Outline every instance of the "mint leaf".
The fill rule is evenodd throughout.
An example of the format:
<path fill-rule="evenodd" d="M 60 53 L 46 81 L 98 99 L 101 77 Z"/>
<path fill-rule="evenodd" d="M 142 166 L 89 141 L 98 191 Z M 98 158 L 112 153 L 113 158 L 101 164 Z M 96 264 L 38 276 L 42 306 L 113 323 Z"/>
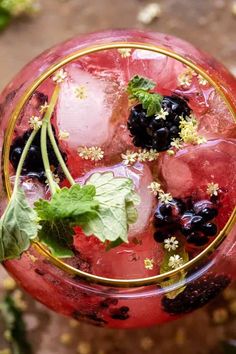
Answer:
<path fill-rule="evenodd" d="M 161 103 L 164 97 L 156 93 L 153 93 L 147 92 L 155 88 L 156 84 L 151 80 L 147 78 L 136 75 L 132 78 L 128 84 L 127 91 L 130 94 L 129 98 L 133 99 L 134 98 L 138 100 L 142 105 L 143 109 L 147 111 L 147 117 L 157 114 L 161 109 Z"/>
<path fill-rule="evenodd" d="M 60 190 L 57 190 L 53 195 L 50 201 L 41 199 L 35 203 L 35 210 L 39 218 L 41 228 L 38 232 L 38 237 L 40 241 L 46 245 L 54 256 L 62 258 L 72 257 L 73 253 L 71 249 L 73 241 L 73 226 L 84 224 L 96 214 L 96 209 L 98 206 L 98 202 L 94 199 L 96 191 L 94 186 L 90 185 L 81 187 L 78 183 L 69 188 L 64 187 Z"/>
<path fill-rule="evenodd" d="M 172 268 L 170 268 L 168 264 L 169 262 L 169 258 L 174 255 L 177 254 L 183 259 L 183 263 L 187 263 L 189 259 L 188 253 L 185 250 L 183 246 L 179 244 L 179 246 L 176 251 L 169 251 L 165 250 L 164 256 L 162 262 L 160 266 L 160 274 L 164 274 L 172 270 Z M 164 288 L 174 285 L 180 282 L 184 282 L 186 275 L 187 274 L 183 271 L 180 273 L 173 277 L 173 276 L 168 280 L 162 281 L 160 285 Z M 186 286 L 183 286 L 179 288 L 169 292 L 165 296 L 170 299 L 174 299 L 177 295 L 184 291 L 185 287 Z"/>
<path fill-rule="evenodd" d="M 38 229 L 37 222 L 37 215 L 35 211 L 30 207 L 26 199 L 24 192 L 21 188 L 17 188 L 13 194 L 9 203 L 5 211 L 0 220 L 0 261 L 11 259 L 19 257 L 22 253 L 29 248 L 30 244 L 30 240 L 36 238 Z"/>
<path fill-rule="evenodd" d="M 11 16 L 9 12 L 2 8 L 1 9 L 1 4 L 0 6 L 0 31 L 1 31 L 7 27 L 11 20 Z"/>
<path fill-rule="evenodd" d="M 51 221 L 56 220 L 69 219 L 75 222 L 82 215 L 86 213 L 94 213 L 98 205 L 98 202 L 94 200 L 95 194 L 95 187 L 90 185 L 81 187 L 78 183 L 69 188 L 65 187 L 57 191 L 52 197 L 50 201 L 45 200 L 41 199 L 35 203 L 35 210 L 41 220 L 46 220 Z"/>
<path fill-rule="evenodd" d="M 40 241 L 48 247 L 54 257 L 63 258 L 73 257 L 74 254 L 71 248 L 73 241 L 73 229 L 68 225 L 70 224 L 57 220 L 56 222 L 52 222 L 46 221 L 42 222 L 41 228 L 38 232 L 38 236 Z"/>
<path fill-rule="evenodd" d="M 138 90 L 149 91 L 155 88 L 156 84 L 156 83 L 149 79 L 138 75 L 135 75 L 129 82 L 128 84 L 127 91 L 131 96 Z"/>
<path fill-rule="evenodd" d="M 82 226 L 83 231 L 88 235 L 93 235 L 100 239 L 103 243 L 107 240 L 112 241 L 116 241 L 120 239 L 124 242 L 128 242 L 128 225 L 135 222 L 137 219 L 137 215 L 135 207 L 138 203 L 139 199 L 133 189 L 134 189 L 132 180 L 124 177 L 114 177 L 113 172 L 107 172 L 105 173 L 96 173 L 91 176 L 87 182 L 86 185 L 94 185 L 96 188 L 96 194 L 95 199 L 99 204 L 97 214 L 83 225 Z"/>

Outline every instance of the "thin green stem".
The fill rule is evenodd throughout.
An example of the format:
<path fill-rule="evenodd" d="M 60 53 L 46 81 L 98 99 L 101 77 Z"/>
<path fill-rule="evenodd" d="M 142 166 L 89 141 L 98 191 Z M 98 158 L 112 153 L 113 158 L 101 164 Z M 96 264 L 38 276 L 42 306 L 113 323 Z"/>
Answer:
<path fill-rule="evenodd" d="M 20 177 L 24 163 L 31 145 L 38 131 L 39 130 L 33 130 L 24 148 L 21 156 L 20 159 L 17 169 L 15 179 L 15 183 L 13 193 L 15 192 L 18 186 Z"/>
<path fill-rule="evenodd" d="M 49 161 L 47 147 L 47 127 L 50 122 L 52 115 L 56 105 L 59 93 L 59 86 L 57 85 L 54 90 L 50 103 L 43 119 L 41 131 L 41 152 L 45 171 L 49 186 L 52 194 L 53 194 L 60 188 L 54 180 Z"/>
<path fill-rule="evenodd" d="M 48 134 L 53 148 L 55 154 L 57 158 L 66 177 L 71 185 L 74 185 L 75 183 L 75 182 L 68 169 L 66 165 L 59 149 L 53 133 L 52 127 L 50 121 L 47 126 L 48 130 Z"/>
<path fill-rule="evenodd" d="M 47 121 L 43 121 L 43 124 L 41 130 L 41 150 L 42 156 L 45 172 L 48 182 L 52 194 L 54 194 L 56 191 L 58 186 L 57 185 L 53 178 L 53 175 L 50 166 L 47 149 Z"/>

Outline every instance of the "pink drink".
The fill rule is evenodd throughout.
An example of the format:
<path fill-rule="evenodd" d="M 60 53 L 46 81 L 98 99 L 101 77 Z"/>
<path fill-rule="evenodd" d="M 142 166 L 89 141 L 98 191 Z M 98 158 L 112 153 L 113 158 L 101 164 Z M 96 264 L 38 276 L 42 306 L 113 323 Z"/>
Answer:
<path fill-rule="evenodd" d="M 73 257 L 58 259 L 51 257 L 47 247 L 33 244 L 19 259 L 5 261 L 5 267 L 28 293 L 56 312 L 97 325 L 120 328 L 143 327 L 165 322 L 201 307 L 217 295 L 235 278 L 235 232 L 232 215 L 236 202 L 235 178 L 236 168 L 236 135 L 234 111 L 236 107 L 236 81 L 221 64 L 182 40 L 165 35 L 132 31 L 115 31 L 89 35 L 71 40 L 44 53 L 24 68 L 3 92 L 0 98 L 1 126 L 5 141 L 3 159 L 5 180 L 1 181 L 3 188 L 1 204 L 2 213 L 7 203 L 6 187 L 9 191 L 9 180 L 15 181 L 17 153 L 21 154 L 23 136 L 29 129 L 29 117 L 40 116 L 40 107 L 50 101 L 55 85 L 54 75 L 61 71 L 50 72 L 30 93 L 18 116 L 13 129 L 9 128 L 10 117 L 27 91 L 51 66 L 61 62 L 66 57 L 71 57 L 62 67 L 67 76 L 60 83 L 59 95 L 52 119 L 58 144 L 68 169 L 76 183 L 83 185 L 96 173 L 112 172 L 112 176 L 130 179 L 141 200 L 137 207 L 138 219 L 128 228 L 128 242 L 107 250 L 108 242 L 103 243 L 95 236 L 87 236 L 81 226 L 74 227 L 73 246 Z M 150 116 L 150 121 L 141 127 L 133 124 L 141 124 L 140 102 L 128 100 L 127 87 L 135 75 L 150 79 L 157 85 L 150 94 L 160 94 L 164 99 L 164 111 L 170 115 L 169 106 L 171 99 L 181 98 L 180 109 L 184 112 L 176 114 L 175 123 L 169 121 L 169 116 Z M 22 172 L 21 185 L 31 206 L 40 198 L 50 200 L 51 194 L 46 179 L 41 175 L 40 158 L 35 141 L 34 148 Z M 60 187 L 71 185 L 52 155 L 50 165 Z M 173 272 L 165 278 L 162 267 L 164 257 L 168 257 L 166 272 Z M 92 47 L 90 52 L 71 58 L 77 51 Z M 185 261 L 180 245 L 184 247 L 189 259 Z M 161 187 L 157 190 L 153 182 L 159 183 Z M 6 155 L 7 151 L 10 155 L 10 164 Z M 11 134 L 10 142 L 5 138 Z M 96 52 L 94 46 L 100 46 Z M 117 231 L 111 227 L 111 233 Z"/>

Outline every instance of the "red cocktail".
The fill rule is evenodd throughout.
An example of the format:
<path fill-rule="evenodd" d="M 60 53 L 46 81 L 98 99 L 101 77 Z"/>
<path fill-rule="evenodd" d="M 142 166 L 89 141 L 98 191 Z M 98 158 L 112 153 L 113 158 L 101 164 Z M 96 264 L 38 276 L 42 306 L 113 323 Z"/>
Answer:
<path fill-rule="evenodd" d="M 2 211 L 0 257 L 6 268 L 27 292 L 38 300 L 59 313 L 97 325 L 121 328 L 143 327 L 170 320 L 199 308 L 219 294 L 235 278 L 235 233 L 234 229 L 236 196 L 234 182 L 236 169 L 235 80 L 219 63 L 184 41 L 165 35 L 132 31 L 115 31 L 89 35 L 69 41 L 46 52 L 32 62 L 10 83 L 1 96 L 1 121 L 4 137 L 2 161 L 3 170 L 1 207 Z"/>

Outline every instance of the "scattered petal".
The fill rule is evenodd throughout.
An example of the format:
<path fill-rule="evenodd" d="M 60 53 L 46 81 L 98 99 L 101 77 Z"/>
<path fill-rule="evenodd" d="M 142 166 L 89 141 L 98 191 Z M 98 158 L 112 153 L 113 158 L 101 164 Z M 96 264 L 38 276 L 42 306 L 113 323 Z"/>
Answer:
<path fill-rule="evenodd" d="M 68 139 L 70 135 L 69 132 L 68 132 L 61 130 L 59 132 L 58 138 L 59 136 L 59 140 L 67 140 Z"/>
<path fill-rule="evenodd" d="M 169 114 L 168 111 L 164 110 L 166 109 L 161 108 L 160 112 L 157 112 L 159 113 L 155 115 L 155 119 L 161 119 L 166 120 L 166 116 L 170 115 Z"/>
<path fill-rule="evenodd" d="M 156 18 L 160 17 L 161 13 L 161 8 L 159 4 L 155 3 L 151 3 L 142 8 L 138 14 L 137 19 L 138 21 L 144 24 L 149 24 Z"/>

